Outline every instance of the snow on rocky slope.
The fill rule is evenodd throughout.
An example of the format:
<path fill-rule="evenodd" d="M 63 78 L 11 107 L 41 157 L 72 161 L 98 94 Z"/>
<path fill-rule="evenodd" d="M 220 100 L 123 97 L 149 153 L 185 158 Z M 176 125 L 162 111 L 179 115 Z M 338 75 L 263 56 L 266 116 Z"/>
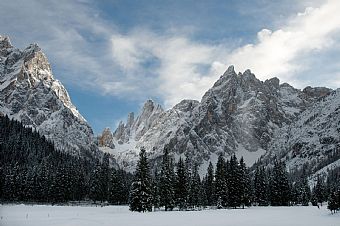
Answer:
<path fill-rule="evenodd" d="M 339 158 L 340 156 L 340 89 L 338 89 L 333 91 L 328 95 L 316 102 L 309 108 L 300 114 L 295 122 L 281 128 L 275 132 L 275 137 L 269 145 L 269 152 L 263 157 L 263 161 L 270 160 L 275 157 L 286 160 L 288 168 L 292 170 L 299 169 L 305 164 L 309 164 L 309 168 L 313 173 L 320 174 L 325 173 L 325 171 L 340 166 Z"/>
<path fill-rule="evenodd" d="M 58 80 L 54 79 L 49 62 L 40 48 L 37 44 L 32 44 L 23 50 L 20 50 L 12 46 L 8 37 L 4 36 L 0 36 L 0 114 L 9 116 L 20 121 L 25 125 L 35 128 L 42 134 L 53 141 L 59 149 L 66 149 L 74 154 L 82 154 L 83 151 L 93 151 L 97 150 L 92 130 L 86 121 L 72 103 L 66 90 Z"/>
<path fill-rule="evenodd" d="M 126 169 L 133 170 L 137 160 L 139 149 L 144 146 L 149 154 L 149 158 L 157 162 L 162 154 L 164 147 L 168 147 L 176 159 L 180 156 L 185 156 L 202 165 L 201 170 L 204 171 L 209 161 L 215 162 L 220 153 L 228 156 L 235 153 L 239 156 L 245 156 L 248 164 L 252 164 L 269 149 L 268 144 L 273 138 L 276 130 L 295 121 L 299 114 L 309 107 L 319 98 L 328 94 L 331 90 L 324 88 L 314 88 L 308 87 L 302 91 L 295 88 L 286 83 L 280 84 L 279 79 L 275 78 L 264 81 L 258 80 L 250 70 L 237 74 L 232 65 L 202 98 L 200 102 L 193 100 L 184 100 L 169 110 L 164 111 L 161 106 L 148 99 L 139 116 L 134 121 L 134 115 L 130 112 L 126 125 L 122 122 L 113 134 L 112 139 L 113 146 L 102 145 L 101 149 L 111 153 L 116 157 L 119 164 Z M 99 141 L 111 135 L 105 134 L 99 137 Z"/>

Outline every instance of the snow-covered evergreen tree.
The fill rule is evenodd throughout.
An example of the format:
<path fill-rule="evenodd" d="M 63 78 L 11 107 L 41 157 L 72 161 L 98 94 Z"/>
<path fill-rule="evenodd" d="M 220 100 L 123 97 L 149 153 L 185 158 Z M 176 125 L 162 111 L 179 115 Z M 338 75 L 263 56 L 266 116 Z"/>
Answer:
<path fill-rule="evenodd" d="M 179 208 L 180 210 L 184 210 L 187 208 L 188 194 L 189 185 L 188 180 L 185 164 L 182 158 L 180 156 L 180 158 L 177 165 L 176 176 L 175 192 L 176 204 Z"/>
<path fill-rule="evenodd" d="M 269 189 L 270 187 L 270 201 L 272 206 L 287 206 L 289 205 L 290 193 L 290 188 L 287 174 L 284 163 L 275 160 L 273 170 L 271 174 Z"/>
<path fill-rule="evenodd" d="M 224 158 L 222 154 L 220 154 L 216 165 L 215 178 L 215 195 L 217 204 L 217 208 L 220 208 L 227 207 L 228 195 L 226 179 L 226 163 Z"/>
<path fill-rule="evenodd" d="M 150 171 L 145 149 L 142 148 L 139 155 L 139 160 L 137 164 L 136 170 L 133 181 L 131 186 L 130 195 L 130 201 L 129 205 L 131 211 L 136 211 L 141 212 L 152 211 L 152 195 L 151 178 Z"/>
<path fill-rule="evenodd" d="M 215 190 L 214 173 L 214 168 L 211 162 L 209 162 L 209 167 L 208 165 L 207 173 L 204 180 L 204 185 L 205 193 L 207 201 L 207 205 L 210 206 L 211 206 L 215 205 Z"/>
<path fill-rule="evenodd" d="M 164 151 L 162 162 L 162 166 L 160 176 L 160 200 L 161 206 L 164 206 L 166 211 L 168 210 L 172 210 L 174 208 L 175 204 L 174 182 L 174 173 L 173 165 L 169 156 L 169 153 L 167 148 L 165 148 Z"/>

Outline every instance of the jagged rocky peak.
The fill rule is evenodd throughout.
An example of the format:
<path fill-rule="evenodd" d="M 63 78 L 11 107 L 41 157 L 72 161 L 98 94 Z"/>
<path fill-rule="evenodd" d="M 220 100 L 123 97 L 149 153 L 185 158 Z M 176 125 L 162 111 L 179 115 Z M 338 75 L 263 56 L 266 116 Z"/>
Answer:
<path fill-rule="evenodd" d="M 189 112 L 193 110 L 193 109 L 199 105 L 199 101 L 195 100 L 182 100 L 182 101 L 174 106 L 173 109 L 178 110 L 184 112 Z"/>
<path fill-rule="evenodd" d="M 54 79 L 49 61 L 41 49 L 37 44 L 32 44 L 22 50 L 16 48 L 11 45 L 8 37 L 1 36 L 0 47 L 1 51 L 0 60 L 0 112 L 21 121 L 24 124 L 35 128 L 49 139 L 53 140 L 57 148 L 70 151 L 78 155 L 81 150 L 96 150 L 93 133 L 91 128 L 72 103 L 68 93 L 64 87 L 58 80 Z"/>
<path fill-rule="evenodd" d="M 332 91 L 333 90 L 325 87 L 315 87 L 307 86 L 307 87 L 303 89 L 303 93 L 309 97 L 312 98 L 320 98 L 329 95 Z"/>
<path fill-rule="evenodd" d="M 8 49 L 12 48 L 13 47 L 8 36 L 1 36 L 0 34 L 0 55 L 3 56 L 8 54 Z"/>
<path fill-rule="evenodd" d="M 108 127 L 104 129 L 101 135 L 101 136 L 98 137 L 98 142 L 99 146 L 113 148 L 111 149 L 115 148 L 115 146 L 113 142 L 113 135 L 110 129 L 110 127 L 109 129 Z"/>

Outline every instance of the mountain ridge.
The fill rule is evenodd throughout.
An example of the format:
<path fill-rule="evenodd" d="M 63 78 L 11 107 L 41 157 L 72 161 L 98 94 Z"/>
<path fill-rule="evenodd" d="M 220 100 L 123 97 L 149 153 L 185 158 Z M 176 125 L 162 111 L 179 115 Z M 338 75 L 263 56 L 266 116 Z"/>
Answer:
<path fill-rule="evenodd" d="M 90 126 L 72 103 L 68 93 L 62 84 L 54 78 L 48 59 L 37 44 L 32 44 L 22 50 L 13 47 L 8 36 L 0 36 L 0 111 L 2 115 L 7 115 L 11 118 L 21 121 L 24 125 L 32 127 L 36 129 L 47 138 L 53 141 L 58 149 L 63 150 L 68 150 L 74 154 L 81 155 L 85 152 L 98 152 L 92 130 Z"/>

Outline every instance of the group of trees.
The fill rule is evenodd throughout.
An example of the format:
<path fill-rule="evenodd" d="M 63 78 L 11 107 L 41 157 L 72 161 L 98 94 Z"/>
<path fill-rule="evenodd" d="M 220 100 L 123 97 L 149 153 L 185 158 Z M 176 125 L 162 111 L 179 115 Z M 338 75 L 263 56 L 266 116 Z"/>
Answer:
<path fill-rule="evenodd" d="M 109 167 L 109 158 L 106 153 L 103 157 L 101 162 L 94 158 L 82 158 L 73 156 L 64 151 L 55 150 L 53 143 L 47 140 L 37 132 L 25 127 L 19 122 L 11 120 L 7 117 L 0 117 L 0 200 L 3 202 L 14 202 L 18 201 L 35 202 L 62 203 L 70 201 L 88 200 L 101 201 L 107 201 L 113 204 L 128 204 L 128 191 L 130 187 L 132 175 L 129 174 L 122 170 L 116 170 Z"/>
<path fill-rule="evenodd" d="M 271 168 L 266 168 L 260 164 L 250 171 L 242 158 L 238 160 L 234 154 L 227 160 L 221 154 L 215 166 L 210 162 L 204 177 L 200 178 L 199 166 L 188 158 L 184 159 L 179 158 L 177 162 L 169 155 L 169 150 L 165 149 L 160 167 L 152 171 L 149 165 L 146 152 L 143 148 L 140 152 L 140 158 L 134 175 L 119 169 L 115 169 L 110 166 L 110 159 L 108 154 L 104 154 L 100 159 L 92 157 L 77 157 L 55 149 L 53 143 L 47 140 L 37 132 L 29 128 L 24 127 L 21 123 L 5 117 L 0 117 L 0 201 L 5 202 L 14 202 L 18 201 L 35 202 L 60 203 L 85 200 L 119 205 L 124 204 L 129 204 L 132 211 L 150 211 L 154 208 L 163 208 L 167 211 L 175 208 L 180 210 L 197 209 L 204 207 L 229 208 L 235 208 L 253 205 L 267 206 L 298 205 L 308 205 L 311 201 L 314 206 L 329 200 L 328 208 L 332 211 L 340 210 L 340 167 L 336 168 L 329 172 L 327 179 L 319 177 L 312 191 L 308 184 L 307 173 L 303 170 L 293 177 L 286 170 L 285 164 L 276 160 Z"/>
<path fill-rule="evenodd" d="M 255 205 L 268 206 L 308 205 L 313 198 L 320 203 L 326 200 L 325 189 L 322 183 L 323 180 L 319 180 L 312 193 L 308 184 L 307 176 L 303 173 L 296 182 L 291 182 L 284 163 L 275 160 L 273 167 L 270 170 L 258 165 L 254 173 L 250 173 L 243 159 L 238 160 L 235 155 L 226 161 L 224 157 L 220 155 L 215 167 L 210 163 L 207 169 L 206 175 L 201 179 L 198 171 L 198 166 L 190 163 L 188 159 L 184 160 L 180 157 L 176 165 L 165 148 L 159 174 L 156 172 L 152 177 L 149 168 L 145 150 L 141 150 L 140 154 L 140 158 L 132 185 L 132 190 L 130 194 L 130 209 L 133 211 L 150 211 L 153 207 L 158 208 L 163 207 L 165 211 L 177 208 L 180 210 L 193 209 L 209 206 L 219 208 L 234 208 Z"/>

